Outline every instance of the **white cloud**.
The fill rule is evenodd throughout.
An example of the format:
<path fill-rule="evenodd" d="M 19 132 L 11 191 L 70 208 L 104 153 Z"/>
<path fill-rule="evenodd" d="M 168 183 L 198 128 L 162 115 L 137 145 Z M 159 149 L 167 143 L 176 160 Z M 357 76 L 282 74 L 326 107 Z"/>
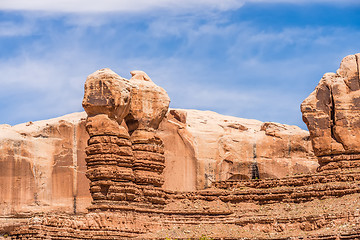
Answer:
<path fill-rule="evenodd" d="M 178 1 L 170 0 L 156 0 L 152 1 L 146 0 L 72 0 L 34 0 L 30 1 L 26 0 L 12 0 L 10 1 L 0 1 L 0 10 L 39 11 L 63 12 L 76 13 L 81 13 L 92 12 L 96 13 L 103 12 L 139 12 L 157 9 L 164 9 L 178 11 L 176 10 L 207 8 L 225 10 L 241 7 L 244 1 L 232 0 L 197 0 L 199 1 L 187 0 Z"/>
<path fill-rule="evenodd" d="M 274 30 L 261 29 L 248 23 L 230 23 L 218 16 L 212 16 L 204 22 L 195 18 L 178 16 L 171 18 L 167 16 L 160 16 L 156 18 L 148 18 L 147 26 L 140 30 L 127 28 L 127 22 L 108 25 L 96 29 L 96 34 L 89 36 L 85 29 L 87 25 L 98 26 L 95 18 L 86 19 L 76 28 L 67 28 L 61 32 L 56 29 L 45 29 L 44 34 L 52 37 L 49 41 L 36 42 L 40 49 L 35 51 L 32 45 L 16 56 L 0 63 L 0 94 L 6 101 L 1 102 L 9 105 L 8 111 L 2 110 L 2 122 L 17 123 L 24 121 L 43 119 L 81 110 L 81 103 L 84 82 L 87 75 L 102 67 L 109 67 L 124 77 L 129 78 L 129 71 L 136 69 L 145 70 L 156 83 L 167 90 L 172 100 L 172 107 L 207 109 L 230 115 L 248 118 L 301 125 L 300 103 L 313 89 L 325 71 L 335 71 L 342 56 L 352 53 L 350 48 L 355 48 L 360 36 L 360 32 L 342 28 L 322 29 L 317 27 L 299 28 L 289 28 Z M 182 43 L 178 45 L 167 47 L 162 46 L 162 39 L 168 40 L 169 36 L 181 39 Z M 210 56 L 211 52 L 217 49 L 224 50 L 224 59 L 216 59 L 217 54 Z M 326 69 L 331 61 L 335 62 L 333 69 Z M 97 35 L 102 40 L 98 43 L 94 43 Z M 17 30 L 13 35 L 22 33 Z M 22 22 L 18 28 L 22 29 Z"/>
<path fill-rule="evenodd" d="M 113 12 L 142 12 L 156 10 L 164 10 L 172 12 L 187 11 L 192 11 L 192 12 L 208 10 L 231 10 L 239 8 L 245 4 L 250 2 L 259 3 L 290 3 L 294 4 L 313 3 L 324 3 L 355 4 L 360 2 L 357 0 L 196 0 L 183 0 L 181 1 L 173 0 L 100 0 L 38 0 L 11 0 L 7 1 L 0 1 L 0 10 L 33 11 L 52 12 L 75 13 L 90 13 Z"/>
<path fill-rule="evenodd" d="M 338 3 L 342 4 L 357 3 L 360 1 L 356 0 L 246 0 L 246 2 L 251 2 L 270 3 L 290 3 L 295 4 L 312 3 Z"/>
<path fill-rule="evenodd" d="M 0 120 L 0 124 L 5 123 L 15 124 L 23 122 L 46 119 L 77 111 L 82 111 L 81 103 L 83 94 L 83 85 L 87 75 L 99 68 L 94 58 L 84 53 L 79 49 L 72 49 L 72 53 L 60 50 L 52 49 L 51 53 L 39 55 L 30 56 L 24 53 L 17 56 L 7 61 L 0 61 L 0 71 L 2 74 L 0 78 L 0 99 L 2 116 Z"/>
<path fill-rule="evenodd" d="M 21 23 L 21 24 L 9 21 L 3 21 L 5 22 L 0 22 L 0 37 L 6 37 L 21 36 L 25 36 L 31 34 L 35 29 L 35 27 L 32 22 L 27 22 Z"/>

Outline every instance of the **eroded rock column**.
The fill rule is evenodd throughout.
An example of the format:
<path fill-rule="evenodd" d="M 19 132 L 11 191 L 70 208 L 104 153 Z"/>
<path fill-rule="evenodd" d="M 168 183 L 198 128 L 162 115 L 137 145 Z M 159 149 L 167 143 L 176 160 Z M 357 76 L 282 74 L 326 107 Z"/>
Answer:
<path fill-rule="evenodd" d="M 168 109 L 170 100 L 165 90 L 153 83 L 146 73 L 139 71 L 131 71 L 132 77 L 130 81 L 134 86 L 132 89 L 132 97 L 130 105 L 130 111 L 128 115 L 125 119 L 128 126 L 131 137 L 134 159 L 133 167 L 136 184 L 141 185 L 142 194 L 138 196 L 137 203 L 143 203 L 146 207 L 150 204 L 154 206 L 160 206 L 165 203 L 164 194 L 161 188 L 164 182 L 163 171 L 165 164 L 163 141 L 155 135 L 155 130 L 158 129 L 160 123 L 163 119 Z"/>
<path fill-rule="evenodd" d="M 137 189 L 134 183 L 133 162 L 133 158 L 130 137 L 126 128 L 120 124 L 128 113 L 130 105 L 130 88 L 127 80 L 123 79 L 109 69 L 103 69 L 95 72 L 88 77 L 85 84 L 85 92 L 83 102 L 83 106 L 88 115 L 86 125 L 86 129 L 90 137 L 86 151 L 87 156 L 86 160 L 88 169 L 86 175 L 90 180 L 90 190 L 93 200 L 93 204 L 88 210 L 104 210 L 126 206 L 136 198 L 136 193 Z"/>
<path fill-rule="evenodd" d="M 315 155 L 318 157 L 320 166 L 319 171 L 329 170 L 359 168 L 360 166 L 360 78 L 359 74 L 360 64 L 360 54 L 356 54 L 345 57 L 336 73 L 326 73 L 320 81 L 314 92 L 311 93 L 309 97 L 305 99 L 301 106 L 301 110 L 303 114 L 303 119 L 309 130 Z"/>

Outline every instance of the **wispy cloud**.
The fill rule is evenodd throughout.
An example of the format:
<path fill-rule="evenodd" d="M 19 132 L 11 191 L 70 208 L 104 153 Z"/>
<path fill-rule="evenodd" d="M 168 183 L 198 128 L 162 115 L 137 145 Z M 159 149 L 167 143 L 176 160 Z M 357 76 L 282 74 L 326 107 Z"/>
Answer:
<path fill-rule="evenodd" d="M 56 12 L 77 13 L 89 13 L 112 12 L 132 12 L 132 13 L 156 10 L 163 10 L 175 12 L 184 11 L 204 11 L 204 9 L 220 10 L 221 11 L 234 10 L 241 7 L 246 3 L 290 3 L 294 4 L 313 3 L 324 3 L 355 4 L 359 2 L 358 0 L 220 0 L 197 0 L 199 1 L 187 0 L 178 1 L 172 0 L 104 0 L 100 1 L 96 0 L 54 0 L 50 1 L 42 0 L 34 0 L 30 1 L 26 0 L 13 0 L 9 1 L 0 1 L 0 10 L 31 11 Z"/>
<path fill-rule="evenodd" d="M 30 1 L 24 0 L 13 0 L 9 1 L 0 1 L 0 9 L 5 10 L 36 11 L 66 12 L 73 13 L 79 13 L 92 12 L 96 13 L 101 12 L 139 12 L 157 9 L 190 10 L 194 8 L 198 9 L 204 7 L 221 10 L 227 10 L 242 7 L 243 1 L 231 0 L 224 0 L 220 1 L 214 0 L 201 0 L 197 1 L 187 0 L 180 1 L 166 0 L 157 0 L 153 1 L 143 0 L 104 0 L 100 1 L 94 0 L 78 0 L 74 1 L 68 0 L 51 0 L 53 1 L 35 0 Z"/>
<path fill-rule="evenodd" d="M 336 3 L 343 4 L 356 3 L 360 3 L 356 0 L 245 0 L 246 2 L 265 3 L 291 3 L 296 4 L 313 3 Z"/>
<path fill-rule="evenodd" d="M 2 114 L 4 114 L 1 120 L 2 123 L 18 123 L 26 121 L 43 119 L 53 117 L 75 111 L 81 111 L 81 100 L 83 88 L 82 84 L 85 80 L 87 73 L 78 63 L 76 68 L 71 68 L 73 63 L 65 62 L 64 56 L 59 55 L 48 58 L 50 56 L 38 57 L 30 57 L 23 58 L 20 56 L 5 63 L 0 63 L 0 72 L 2 72 L 1 80 L 0 101 L 2 104 Z"/>
<path fill-rule="evenodd" d="M 81 101 L 83 94 L 83 85 L 87 75 L 102 67 L 109 67 L 124 77 L 129 78 L 129 70 L 140 69 L 146 71 L 155 82 L 167 90 L 172 100 L 171 107 L 211 110 L 224 114 L 247 118 L 301 125 L 303 128 L 299 106 L 301 102 L 314 88 L 324 72 L 335 71 L 342 57 L 359 51 L 360 30 L 345 26 L 281 26 L 274 28 L 256 24 L 251 21 L 233 20 L 231 14 L 214 12 L 205 16 L 196 14 L 154 14 L 150 16 L 143 14 L 125 18 L 121 15 L 93 14 L 45 15 L 31 17 L 33 13 L 28 13 L 30 21 L 14 21 L 7 20 L 0 23 L 0 41 L 5 38 L 33 34 L 37 36 L 18 42 L 17 51 L 0 59 L 0 96 L 1 112 L 0 123 L 19 123 L 25 121 L 43 119 L 82 110 Z M 219 9 L 240 7 L 241 3 L 233 1 L 204 1 L 195 3 Z M 148 8 L 170 6 L 169 1 L 147 1 Z M 40 1 L 33 1 L 18 8 L 39 10 Z M 55 1 L 51 1 L 52 7 L 42 6 L 44 11 L 52 8 L 69 12 Z M 139 11 L 135 9 L 126 10 L 129 6 L 124 6 L 122 11 Z M 189 0 L 187 8 L 195 7 Z M 5 33 L 8 26 L 12 28 L 12 32 Z M 7 5 L 0 1 L 0 9 Z M 8 1 L 16 5 L 19 0 Z M 140 11 L 145 11 L 144 6 L 140 6 Z M 72 11 L 83 11 L 75 8 Z"/>
<path fill-rule="evenodd" d="M 16 23 L 8 21 L 6 22 L 0 22 L 0 37 L 4 37 L 21 36 L 25 36 L 31 34 L 32 31 L 33 33 L 33 28 L 34 26 L 28 23 L 27 23 L 20 25 Z"/>

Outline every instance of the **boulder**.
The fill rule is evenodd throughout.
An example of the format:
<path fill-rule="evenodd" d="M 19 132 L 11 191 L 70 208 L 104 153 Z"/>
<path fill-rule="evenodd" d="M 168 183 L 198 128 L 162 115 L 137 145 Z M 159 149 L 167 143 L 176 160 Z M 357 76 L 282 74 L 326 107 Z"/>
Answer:
<path fill-rule="evenodd" d="M 130 81 L 132 85 L 131 94 L 131 98 L 130 109 L 129 113 L 125 119 L 130 133 L 137 129 L 140 130 L 152 131 L 157 129 L 160 123 L 164 117 L 168 110 L 170 99 L 164 89 L 156 85 L 145 72 L 141 71 L 131 71 L 132 77 Z"/>
<path fill-rule="evenodd" d="M 91 116 L 99 114 L 106 114 L 112 119 L 116 119 L 120 125 L 124 117 L 128 114 L 130 101 L 130 85 L 127 79 L 122 78 L 111 70 L 107 68 L 96 71 L 89 75 L 85 83 L 85 87 L 84 96 L 82 104 L 88 116 Z"/>

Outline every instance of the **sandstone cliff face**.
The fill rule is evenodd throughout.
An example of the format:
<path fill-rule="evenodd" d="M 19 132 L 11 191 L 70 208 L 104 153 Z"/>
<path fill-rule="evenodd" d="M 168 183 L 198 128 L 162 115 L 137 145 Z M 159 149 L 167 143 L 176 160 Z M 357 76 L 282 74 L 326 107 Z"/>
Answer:
<path fill-rule="evenodd" d="M 207 111 L 171 109 L 155 134 L 163 139 L 165 149 L 166 167 L 164 171 L 164 189 L 182 191 L 190 191 L 209 187 L 212 181 L 234 179 L 251 179 L 251 167 L 255 161 L 258 167 L 260 179 L 270 177 L 283 177 L 289 175 L 314 172 L 318 165 L 311 150 L 308 132 L 295 127 L 274 123 L 263 123 L 259 121 L 226 116 Z M 37 212 L 85 212 L 91 201 L 89 189 L 89 181 L 86 177 L 85 147 L 89 137 L 85 128 L 86 112 L 67 115 L 59 118 L 14 126 L 0 125 L 0 172 L 0 204 L 3 215 Z"/>
<path fill-rule="evenodd" d="M 85 113 L 76 113 L 74 114 L 49 120 L 17 125 L 12 127 L 8 125 L 0 125 L 0 203 L 1 215 L 7 215 L 18 214 L 25 215 L 34 212 L 49 212 L 47 211 L 74 213 L 75 212 L 84 212 L 90 203 L 88 188 L 89 183 L 85 176 L 85 146 L 88 137 L 84 125 Z"/>
<path fill-rule="evenodd" d="M 265 123 L 255 120 L 244 119 L 222 115 L 209 111 L 187 110 L 173 109 L 168 114 L 166 120 L 161 123 L 158 134 L 164 139 L 166 160 L 165 177 L 165 188 L 173 190 L 190 191 L 210 187 L 212 182 L 230 180 L 248 180 L 254 178 L 279 178 L 297 174 L 305 174 L 315 172 L 318 165 L 312 151 L 308 132 L 294 126 L 290 126 L 277 123 Z"/>
<path fill-rule="evenodd" d="M 303 114 L 303 118 L 309 129 L 314 151 L 319 158 L 319 162 L 323 166 L 333 161 L 327 157 L 334 158 L 335 156 L 336 161 L 360 159 L 355 154 L 360 154 L 360 115 L 358 114 L 360 110 L 360 81 L 359 77 L 360 61 L 360 54 L 346 56 L 342 61 L 339 68 L 336 73 L 326 73 L 323 77 L 314 91 L 304 101 L 301 106 L 301 110 Z M 344 166 L 344 163 L 332 163 L 326 167 L 322 167 L 319 169 L 334 168 Z M 353 165 L 359 165 L 354 163 Z"/>

